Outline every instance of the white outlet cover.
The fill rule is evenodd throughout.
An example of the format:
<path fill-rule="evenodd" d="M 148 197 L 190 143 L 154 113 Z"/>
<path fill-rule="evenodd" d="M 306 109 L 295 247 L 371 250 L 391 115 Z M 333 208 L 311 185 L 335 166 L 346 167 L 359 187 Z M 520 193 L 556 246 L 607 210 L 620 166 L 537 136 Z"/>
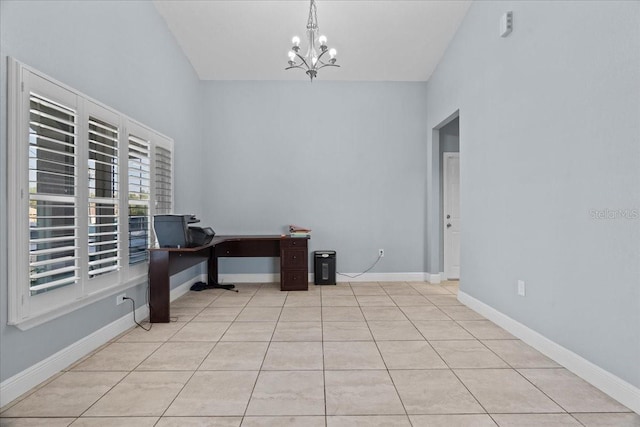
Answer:
<path fill-rule="evenodd" d="M 526 292 L 525 286 L 525 282 L 522 280 L 518 280 L 517 284 L 518 288 L 517 291 L 519 296 L 525 296 L 525 290 Z"/>
<path fill-rule="evenodd" d="M 512 32 L 513 28 L 513 11 L 509 11 L 505 13 L 501 16 L 500 23 L 500 36 L 502 37 L 506 37 Z"/>

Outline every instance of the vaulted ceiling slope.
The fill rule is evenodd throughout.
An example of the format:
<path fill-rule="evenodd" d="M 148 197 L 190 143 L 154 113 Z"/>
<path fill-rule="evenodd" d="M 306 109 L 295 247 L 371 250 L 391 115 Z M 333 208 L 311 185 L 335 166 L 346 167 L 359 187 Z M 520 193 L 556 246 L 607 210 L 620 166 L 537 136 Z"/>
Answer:
<path fill-rule="evenodd" d="M 317 14 L 320 33 L 327 36 L 329 46 L 337 49 L 340 68 L 325 68 L 318 73 L 318 80 L 351 81 L 426 81 L 435 69 L 471 4 L 471 0 L 457 1 L 415 0 L 411 1 L 397 0 L 385 1 L 317 0 Z M 304 80 L 308 78 L 301 69 L 285 71 L 293 35 L 297 35 L 303 40 L 302 49 L 307 49 L 304 39 L 309 7 L 309 0 L 217 0 L 213 1 L 175 0 L 155 0 L 154 4 L 202 80 Z"/>

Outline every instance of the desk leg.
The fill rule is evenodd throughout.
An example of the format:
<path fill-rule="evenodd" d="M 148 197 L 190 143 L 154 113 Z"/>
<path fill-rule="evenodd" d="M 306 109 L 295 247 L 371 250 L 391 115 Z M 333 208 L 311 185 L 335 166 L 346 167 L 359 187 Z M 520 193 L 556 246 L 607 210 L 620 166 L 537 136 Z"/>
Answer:
<path fill-rule="evenodd" d="M 150 251 L 149 276 L 150 295 L 149 297 L 150 323 L 166 323 L 170 322 L 170 296 L 169 251 Z"/>
<path fill-rule="evenodd" d="M 215 252 L 215 247 L 211 247 L 210 251 L 208 263 L 208 285 L 218 285 L 218 258 Z"/>
<path fill-rule="evenodd" d="M 207 289 L 220 289 L 231 290 L 237 292 L 239 291 L 235 289 L 235 285 L 231 284 L 219 284 L 218 279 L 218 257 L 215 252 L 215 247 L 211 247 L 208 264 L 208 280 Z"/>

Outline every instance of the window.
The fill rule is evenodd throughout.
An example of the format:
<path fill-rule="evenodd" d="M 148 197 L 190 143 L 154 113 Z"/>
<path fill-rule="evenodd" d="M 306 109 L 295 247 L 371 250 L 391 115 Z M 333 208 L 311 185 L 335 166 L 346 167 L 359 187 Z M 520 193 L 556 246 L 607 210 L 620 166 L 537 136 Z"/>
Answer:
<path fill-rule="evenodd" d="M 143 281 L 147 273 L 148 247 L 153 244 L 150 218 L 156 213 L 170 213 L 172 209 L 172 140 L 14 60 L 9 61 L 9 209 L 10 241 L 15 242 L 9 261 L 9 323 L 25 329 Z"/>

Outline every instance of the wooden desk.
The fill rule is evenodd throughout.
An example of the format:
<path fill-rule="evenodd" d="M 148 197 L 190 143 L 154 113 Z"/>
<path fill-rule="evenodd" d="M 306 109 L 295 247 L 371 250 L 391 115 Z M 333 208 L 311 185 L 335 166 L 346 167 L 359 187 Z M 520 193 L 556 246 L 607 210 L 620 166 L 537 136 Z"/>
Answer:
<path fill-rule="evenodd" d="M 278 235 L 260 235 L 248 236 L 238 235 L 236 236 L 215 236 L 208 245 L 192 248 L 150 248 L 149 275 L 150 297 L 149 295 L 150 323 L 169 323 L 169 313 L 170 277 L 179 272 L 208 260 L 208 284 L 213 285 L 218 284 L 218 257 L 280 257 L 280 284 L 283 291 L 308 290 L 308 259 L 307 238 L 294 238 Z"/>

